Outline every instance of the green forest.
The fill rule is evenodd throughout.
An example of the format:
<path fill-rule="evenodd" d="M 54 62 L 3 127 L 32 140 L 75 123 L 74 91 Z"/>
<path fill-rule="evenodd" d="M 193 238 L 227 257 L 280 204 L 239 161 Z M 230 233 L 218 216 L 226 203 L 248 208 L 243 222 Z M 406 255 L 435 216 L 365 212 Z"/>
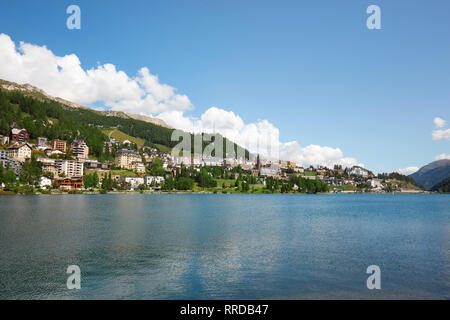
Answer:
<path fill-rule="evenodd" d="M 130 136 L 145 139 L 145 146 L 153 147 L 157 144 L 172 148 L 180 142 L 171 140 L 173 130 L 143 121 L 115 116 L 107 116 L 98 111 L 87 109 L 69 107 L 53 100 L 29 96 L 25 93 L 20 91 L 8 91 L 0 88 L 0 111 L 2 115 L 0 122 L 0 134 L 8 136 L 12 127 L 24 128 L 29 132 L 31 140 L 40 137 L 46 137 L 50 140 L 55 139 L 61 139 L 70 142 L 76 139 L 84 139 L 90 148 L 90 154 L 100 160 L 113 160 L 115 150 L 104 149 L 104 142 L 108 141 L 108 137 L 102 132 L 101 127 L 117 128 Z M 191 135 L 192 154 L 194 146 L 194 135 Z M 224 155 L 227 141 L 224 137 L 223 142 L 223 149 Z M 203 141 L 203 149 L 211 142 Z M 234 144 L 235 153 L 240 147 Z M 245 153 L 248 158 L 249 154 L 246 149 Z"/>
<path fill-rule="evenodd" d="M 450 177 L 449 177 L 438 183 L 430 189 L 432 190 L 430 191 L 435 191 L 441 193 L 450 193 Z"/>

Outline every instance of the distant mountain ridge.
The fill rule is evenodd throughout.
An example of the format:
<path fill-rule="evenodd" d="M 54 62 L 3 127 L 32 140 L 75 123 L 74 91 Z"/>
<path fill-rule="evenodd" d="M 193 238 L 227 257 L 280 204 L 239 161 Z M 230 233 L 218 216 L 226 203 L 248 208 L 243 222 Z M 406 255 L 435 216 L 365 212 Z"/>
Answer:
<path fill-rule="evenodd" d="M 447 178 L 432 187 L 431 190 L 434 191 L 444 193 L 450 193 L 450 178 Z"/>
<path fill-rule="evenodd" d="M 441 160 L 435 161 L 423 167 L 418 171 L 410 176 L 420 185 L 429 190 L 437 184 L 450 177 L 450 159 L 445 159 Z"/>
<path fill-rule="evenodd" d="M 18 90 L 27 93 L 36 98 L 46 99 L 57 102 L 70 107 L 77 109 L 87 109 L 92 110 L 106 116 L 111 116 L 116 117 L 133 119 L 155 124 L 166 128 L 173 129 L 173 128 L 166 124 L 163 120 L 156 118 L 148 116 L 129 113 L 118 111 L 95 111 L 95 110 L 67 100 L 57 97 L 52 96 L 48 94 L 43 90 L 29 84 L 23 84 L 23 85 L 1 79 L 0 80 L 0 87 L 6 90 L 11 91 Z"/>

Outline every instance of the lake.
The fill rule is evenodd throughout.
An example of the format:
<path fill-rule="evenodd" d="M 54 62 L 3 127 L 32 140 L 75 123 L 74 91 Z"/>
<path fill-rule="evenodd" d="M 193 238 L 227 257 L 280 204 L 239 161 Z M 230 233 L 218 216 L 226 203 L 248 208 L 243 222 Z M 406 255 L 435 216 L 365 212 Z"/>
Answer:
<path fill-rule="evenodd" d="M 340 299 L 391 299 L 450 298 L 450 195 L 339 194 L 335 195 L 165 194 L 109 194 L 105 195 L 68 195 L 0 196 L 0 299 Z M 381 269 L 381 290 L 368 290 L 366 268 L 375 264 Z M 77 264 L 81 270 L 81 290 L 68 290 L 66 268 Z"/>

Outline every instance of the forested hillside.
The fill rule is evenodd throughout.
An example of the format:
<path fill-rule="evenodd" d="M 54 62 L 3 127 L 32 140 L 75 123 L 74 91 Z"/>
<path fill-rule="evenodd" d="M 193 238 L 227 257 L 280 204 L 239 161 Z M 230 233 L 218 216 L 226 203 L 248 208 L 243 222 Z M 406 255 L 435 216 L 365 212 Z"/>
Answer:
<path fill-rule="evenodd" d="M 0 89 L 0 134 L 8 136 L 12 127 L 24 128 L 29 132 L 31 140 L 40 137 L 46 137 L 49 139 L 60 139 L 70 141 L 78 138 L 85 139 L 90 149 L 90 153 L 100 158 L 103 156 L 103 142 L 109 139 L 99 128 L 93 127 L 79 121 L 65 112 L 61 104 L 31 97 L 27 97 L 24 93 L 16 91 L 11 92 Z"/>
<path fill-rule="evenodd" d="M 173 129 L 160 126 L 145 121 L 113 116 L 107 116 L 97 111 L 86 108 L 75 108 L 50 99 L 30 95 L 22 91 L 10 91 L 0 88 L 0 134 L 8 135 L 12 127 L 26 128 L 33 140 L 39 137 L 46 137 L 50 139 L 62 139 L 70 142 L 75 139 L 85 139 L 90 149 L 90 153 L 100 159 L 112 158 L 108 150 L 103 150 L 103 143 L 109 139 L 100 127 L 109 128 L 117 128 L 122 132 L 130 136 L 145 140 L 144 146 L 153 146 L 160 145 L 170 148 L 174 147 L 179 141 L 171 141 Z M 226 139 L 224 139 L 224 153 L 226 144 Z M 202 146 L 206 146 L 209 142 L 204 142 Z M 192 143 L 195 137 L 191 136 Z M 236 151 L 238 146 L 234 145 Z"/>
<path fill-rule="evenodd" d="M 432 190 L 430 191 L 434 191 L 442 193 L 450 193 L 450 178 L 447 178 L 442 181 L 438 183 L 430 189 Z"/>

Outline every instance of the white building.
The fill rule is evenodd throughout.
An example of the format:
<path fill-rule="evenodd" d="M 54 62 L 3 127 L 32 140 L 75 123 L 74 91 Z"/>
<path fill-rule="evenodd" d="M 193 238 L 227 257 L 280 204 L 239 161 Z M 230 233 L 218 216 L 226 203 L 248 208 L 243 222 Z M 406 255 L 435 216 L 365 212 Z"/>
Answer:
<path fill-rule="evenodd" d="M 117 151 L 115 161 L 115 166 L 130 170 L 135 170 L 137 166 L 133 163 L 138 163 L 142 161 L 142 159 L 139 153 L 135 151 L 127 149 L 121 149 Z"/>
<path fill-rule="evenodd" d="M 265 165 L 264 165 L 260 168 L 259 173 L 262 176 L 267 176 L 272 177 L 281 175 L 280 174 L 280 168 L 278 164 L 279 163 L 269 163 Z"/>
<path fill-rule="evenodd" d="M 4 150 L 0 150 L 0 166 L 4 168 L 8 168 L 8 167 L 13 170 L 17 174 L 19 174 L 21 170 L 22 166 L 22 165 L 19 160 L 14 160 L 8 157 L 8 151 Z"/>
<path fill-rule="evenodd" d="M 8 156 L 8 151 L 4 150 L 0 150 L 0 160 L 10 160 L 10 158 Z"/>
<path fill-rule="evenodd" d="M 27 159 L 31 158 L 32 148 L 28 143 L 25 143 L 21 144 L 16 144 L 8 148 L 8 157 L 15 160 L 22 161 L 22 162 L 26 160 Z"/>
<path fill-rule="evenodd" d="M 146 176 L 144 177 L 145 185 L 150 186 L 153 184 L 154 185 L 161 185 L 164 183 L 165 179 L 164 177 L 160 176 Z"/>
<path fill-rule="evenodd" d="M 44 150 L 48 148 L 47 143 L 47 138 L 43 137 L 38 137 L 37 140 L 37 146 L 36 144 L 37 149 Z"/>
<path fill-rule="evenodd" d="M 373 178 L 375 179 L 371 179 L 367 180 L 367 184 L 371 186 L 374 189 L 382 189 L 383 186 L 380 180 Z"/>
<path fill-rule="evenodd" d="M 7 136 L 0 135 L 0 144 L 8 144 L 9 142 L 9 137 Z"/>
<path fill-rule="evenodd" d="M 131 188 L 134 189 L 140 186 L 140 185 L 144 185 L 144 181 L 145 182 L 143 177 L 121 177 L 121 181 L 122 181 L 130 185 Z"/>
<path fill-rule="evenodd" d="M 43 175 L 40 179 L 39 186 L 41 189 L 47 188 L 50 188 L 52 184 L 52 180 L 44 176 Z"/>
<path fill-rule="evenodd" d="M 363 168 L 358 166 L 355 166 L 350 169 L 347 169 L 347 173 L 350 175 L 354 175 L 360 177 L 367 177 L 369 174 L 368 170 L 367 170 Z"/>
<path fill-rule="evenodd" d="M 81 177 L 85 174 L 83 173 L 84 167 L 84 163 L 79 161 L 67 160 L 58 160 L 55 162 L 58 169 L 58 175 L 62 175 L 63 174 L 67 177 L 69 178 L 74 177 Z"/>
<path fill-rule="evenodd" d="M 64 153 L 63 152 L 59 150 L 55 150 L 50 148 L 48 148 L 44 150 L 44 152 L 47 156 L 51 157 L 49 156 L 56 155 L 64 155 Z"/>

